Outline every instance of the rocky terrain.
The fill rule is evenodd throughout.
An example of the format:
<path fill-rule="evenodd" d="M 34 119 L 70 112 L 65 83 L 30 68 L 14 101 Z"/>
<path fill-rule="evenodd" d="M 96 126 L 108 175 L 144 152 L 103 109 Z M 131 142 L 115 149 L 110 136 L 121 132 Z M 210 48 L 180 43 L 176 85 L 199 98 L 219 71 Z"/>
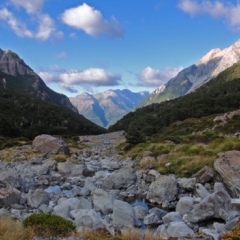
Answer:
<path fill-rule="evenodd" d="M 79 231 L 85 228 L 94 229 L 105 229 L 112 234 L 127 228 L 143 231 L 148 228 L 158 237 L 164 239 L 174 238 L 181 239 L 220 239 L 221 235 L 232 228 L 236 223 L 240 215 L 239 207 L 240 183 L 239 179 L 240 151 L 231 151 L 219 154 L 215 160 L 214 169 L 206 167 L 190 178 L 179 178 L 174 175 L 164 175 L 148 166 L 143 169 L 138 168 L 139 162 L 151 160 L 151 152 L 144 152 L 142 159 L 133 159 L 125 157 L 118 152 L 115 147 L 124 141 L 123 131 L 102 135 L 81 137 L 78 143 L 89 146 L 82 149 L 71 150 L 63 140 L 47 135 L 36 136 L 32 144 L 0 151 L 0 217 L 11 216 L 21 221 L 31 214 L 37 212 L 53 213 L 74 221 Z M 167 156 L 156 156 L 160 161 Z M 66 156 L 60 161 L 59 156 Z"/>

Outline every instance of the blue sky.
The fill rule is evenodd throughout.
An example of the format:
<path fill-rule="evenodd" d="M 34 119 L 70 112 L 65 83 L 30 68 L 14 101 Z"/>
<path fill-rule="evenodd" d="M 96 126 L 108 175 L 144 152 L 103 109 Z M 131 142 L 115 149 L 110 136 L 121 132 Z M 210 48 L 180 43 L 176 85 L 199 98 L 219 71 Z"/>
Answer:
<path fill-rule="evenodd" d="M 39 74 L 49 87 L 68 96 L 75 96 L 85 91 L 93 93 L 111 89 L 122 89 L 127 88 L 135 92 L 143 90 L 152 91 L 177 74 L 178 71 L 195 63 L 212 48 L 225 48 L 237 41 L 240 37 L 240 1 L 217 0 L 116 0 L 91 0 L 87 1 L 73 0 L 0 0 L 0 48 L 4 50 L 10 49 L 18 54 L 35 72 Z"/>

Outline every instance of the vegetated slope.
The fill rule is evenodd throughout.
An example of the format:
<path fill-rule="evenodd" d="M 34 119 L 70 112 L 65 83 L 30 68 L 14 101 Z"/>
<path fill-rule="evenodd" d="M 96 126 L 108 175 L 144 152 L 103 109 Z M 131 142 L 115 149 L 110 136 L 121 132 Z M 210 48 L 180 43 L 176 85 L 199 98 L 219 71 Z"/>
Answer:
<path fill-rule="evenodd" d="M 74 106 L 78 109 L 79 113 L 83 115 L 88 119 L 102 127 L 107 127 L 113 124 L 129 112 L 144 98 L 149 95 L 149 92 L 145 91 L 140 92 L 136 93 L 126 89 L 122 90 L 109 90 L 99 93 L 91 94 L 87 93 L 83 93 L 75 97 L 71 97 L 70 100 Z"/>
<path fill-rule="evenodd" d="M 215 77 L 221 72 L 232 66 L 234 64 L 240 61 L 240 40 L 232 45 L 222 50 L 218 48 L 210 51 L 204 56 L 196 63 L 184 69 L 178 73 L 175 77 L 171 79 L 165 84 L 161 86 L 153 92 L 135 107 L 138 108 L 149 105 L 153 103 L 159 103 L 177 98 L 178 97 L 183 96 L 197 89 L 210 80 Z"/>
<path fill-rule="evenodd" d="M 124 130 L 128 132 L 138 131 L 145 136 L 150 136 L 161 133 L 163 130 L 171 124 L 177 121 L 182 121 L 189 118 L 198 118 L 208 116 L 215 114 L 223 113 L 238 109 L 240 108 L 240 64 L 239 62 L 221 73 L 214 79 L 195 91 L 189 94 L 170 101 L 162 102 L 164 103 L 154 104 L 138 109 L 134 112 L 129 113 L 116 123 L 116 124 L 109 128 L 109 131 L 115 131 Z"/>
<path fill-rule="evenodd" d="M 68 108 L 76 112 L 78 110 L 73 106 L 69 100 L 65 95 L 57 93 L 48 87 L 46 85 L 43 81 L 24 61 L 15 53 L 9 50 L 4 51 L 0 48 L 0 84 L 6 89 L 37 98 L 57 104 Z"/>
<path fill-rule="evenodd" d="M 91 122 L 82 116 L 65 107 L 46 101 L 40 100 L 21 94 L 4 89 L 0 83 L 0 135 L 11 137 L 22 137 L 33 138 L 37 135 L 41 134 L 70 135 L 87 135 L 104 133 L 106 130 Z"/>

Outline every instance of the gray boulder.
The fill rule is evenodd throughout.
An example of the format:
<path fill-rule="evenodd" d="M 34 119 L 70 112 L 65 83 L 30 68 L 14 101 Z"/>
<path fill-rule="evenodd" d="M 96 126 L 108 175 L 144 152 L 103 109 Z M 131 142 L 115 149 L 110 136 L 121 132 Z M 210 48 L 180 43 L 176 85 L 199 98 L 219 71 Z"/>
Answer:
<path fill-rule="evenodd" d="M 167 204 L 172 201 L 176 200 L 177 194 L 178 194 L 178 190 L 177 181 L 174 175 L 166 176 L 167 175 L 162 175 L 158 177 L 158 179 L 150 184 L 148 193 L 147 194 L 147 198 L 150 202 L 154 202 L 160 204 L 167 203 Z"/>
<path fill-rule="evenodd" d="M 193 177 L 197 179 L 198 182 L 203 184 L 208 182 L 212 180 L 214 176 L 214 172 L 213 169 L 207 166 L 206 166 L 193 175 Z"/>
<path fill-rule="evenodd" d="M 59 162 L 57 165 L 57 171 L 63 175 L 72 176 L 81 176 L 83 171 L 83 166 L 81 165 L 74 164 L 74 163 L 68 160 L 65 162 Z"/>
<path fill-rule="evenodd" d="M 106 215 L 110 213 L 112 213 L 113 209 L 114 195 L 105 191 L 101 189 L 96 189 L 92 191 L 93 208 L 96 210 L 101 210 L 104 215 Z"/>
<path fill-rule="evenodd" d="M 180 198 L 176 206 L 176 211 L 181 213 L 183 215 L 190 212 L 192 210 L 194 203 L 194 198 L 192 197 L 186 196 L 181 198 Z"/>
<path fill-rule="evenodd" d="M 37 189 L 35 190 L 30 190 L 28 194 L 27 195 L 27 204 L 32 208 L 40 208 L 38 207 L 42 204 L 44 204 L 48 205 L 50 201 L 50 194 L 47 192 L 41 189 Z"/>
<path fill-rule="evenodd" d="M 169 213 L 165 215 L 162 219 L 164 224 L 170 223 L 173 222 L 181 222 L 182 220 L 182 215 L 178 212 L 169 212 Z"/>
<path fill-rule="evenodd" d="M 57 154 L 61 153 L 63 154 L 70 155 L 70 151 L 69 148 L 65 142 L 61 139 L 54 137 L 50 135 L 43 134 L 36 137 L 35 138 L 32 143 L 33 148 L 43 153 Z"/>
<path fill-rule="evenodd" d="M 228 216 L 228 214 L 231 209 L 231 199 L 227 192 L 224 190 L 219 190 L 209 195 L 205 198 L 198 204 L 194 206 L 192 210 L 187 216 L 188 221 L 192 223 L 195 223 L 203 221 L 210 219 L 215 218 L 226 220 Z"/>
<path fill-rule="evenodd" d="M 19 203 L 21 195 L 21 193 L 16 189 L 11 189 L 4 188 L 0 189 L 0 208 L 7 208 L 12 204 Z"/>
<path fill-rule="evenodd" d="M 100 215 L 95 210 L 91 209 L 80 209 L 78 210 L 73 210 L 70 212 L 70 216 L 74 219 L 74 222 L 79 230 L 83 229 L 81 228 L 86 228 L 94 230 L 99 229 L 104 229 L 106 225 Z"/>
<path fill-rule="evenodd" d="M 219 175 L 222 181 L 229 191 L 231 196 L 234 198 L 239 198 L 240 194 L 240 151 L 233 150 L 235 151 L 229 151 L 224 153 L 220 153 L 214 163 L 214 168 Z"/>
<path fill-rule="evenodd" d="M 132 206 L 126 202 L 119 200 L 115 200 L 113 206 L 113 215 L 112 213 L 113 223 L 114 225 L 120 227 L 124 226 L 127 227 L 133 227 L 135 222 L 135 214 Z"/>

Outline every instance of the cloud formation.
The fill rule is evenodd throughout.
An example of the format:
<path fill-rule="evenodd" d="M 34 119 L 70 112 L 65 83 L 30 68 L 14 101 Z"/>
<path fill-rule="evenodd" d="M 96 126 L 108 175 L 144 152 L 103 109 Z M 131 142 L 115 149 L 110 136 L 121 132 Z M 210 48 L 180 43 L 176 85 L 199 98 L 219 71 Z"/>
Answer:
<path fill-rule="evenodd" d="M 50 38 L 50 37 L 54 35 L 58 38 L 62 37 L 62 33 L 56 31 L 54 20 L 47 14 L 42 13 L 41 10 L 43 4 L 43 0 L 10 0 L 11 4 L 18 9 L 23 8 L 26 12 L 31 18 L 31 25 L 32 23 L 36 26 L 36 30 L 34 31 L 29 28 L 26 23 L 23 22 L 15 16 L 15 14 L 6 7 L 0 9 L 0 20 L 5 21 L 10 28 L 14 31 L 17 36 L 31 38 L 41 40 L 46 40 Z"/>
<path fill-rule="evenodd" d="M 235 4 L 225 1 L 216 1 L 204 0 L 200 1 L 194 0 L 180 0 L 179 4 L 178 5 L 181 10 L 193 16 L 196 15 L 201 14 L 205 14 L 210 16 L 214 18 L 221 18 L 225 19 L 232 28 L 236 31 L 240 31 L 240 2 L 239 2 Z"/>
<path fill-rule="evenodd" d="M 84 2 L 83 4 L 77 7 L 68 9 L 69 10 L 65 10 L 61 16 L 61 20 L 66 24 L 72 27 L 82 30 L 89 35 L 94 36 L 103 35 L 107 35 L 111 37 L 123 37 L 124 35 L 124 31 L 122 27 L 115 17 L 112 17 L 110 21 L 106 21 L 103 17 L 101 12 L 88 5 Z"/>
<path fill-rule="evenodd" d="M 139 82 L 140 80 L 140 85 L 148 87 L 158 87 L 165 83 L 173 77 L 175 77 L 178 73 L 180 71 L 184 68 L 181 67 L 177 68 L 167 67 L 163 70 L 154 69 L 149 66 L 142 70 L 142 71 L 138 76 Z"/>
<path fill-rule="evenodd" d="M 75 70 L 60 72 L 59 71 L 60 68 L 57 68 L 57 66 L 53 66 L 55 67 L 50 67 L 49 70 L 53 72 L 58 73 L 57 75 L 51 73 L 47 71 L 42 71 L 37 74 L 47 83 L 55 82 L 60 84 L 60 87 L 68 91 L 72 92 L 76 91 L 75 86 L 80 86 L 84 88 L 89 88 L 89 86 L 93 87 L 108 86 L 116 86 L 120 84 L 121 79 L 121 75 L 112 73 L 103 69 L 97 68 L 91 68 L 84 70 Z"/>

